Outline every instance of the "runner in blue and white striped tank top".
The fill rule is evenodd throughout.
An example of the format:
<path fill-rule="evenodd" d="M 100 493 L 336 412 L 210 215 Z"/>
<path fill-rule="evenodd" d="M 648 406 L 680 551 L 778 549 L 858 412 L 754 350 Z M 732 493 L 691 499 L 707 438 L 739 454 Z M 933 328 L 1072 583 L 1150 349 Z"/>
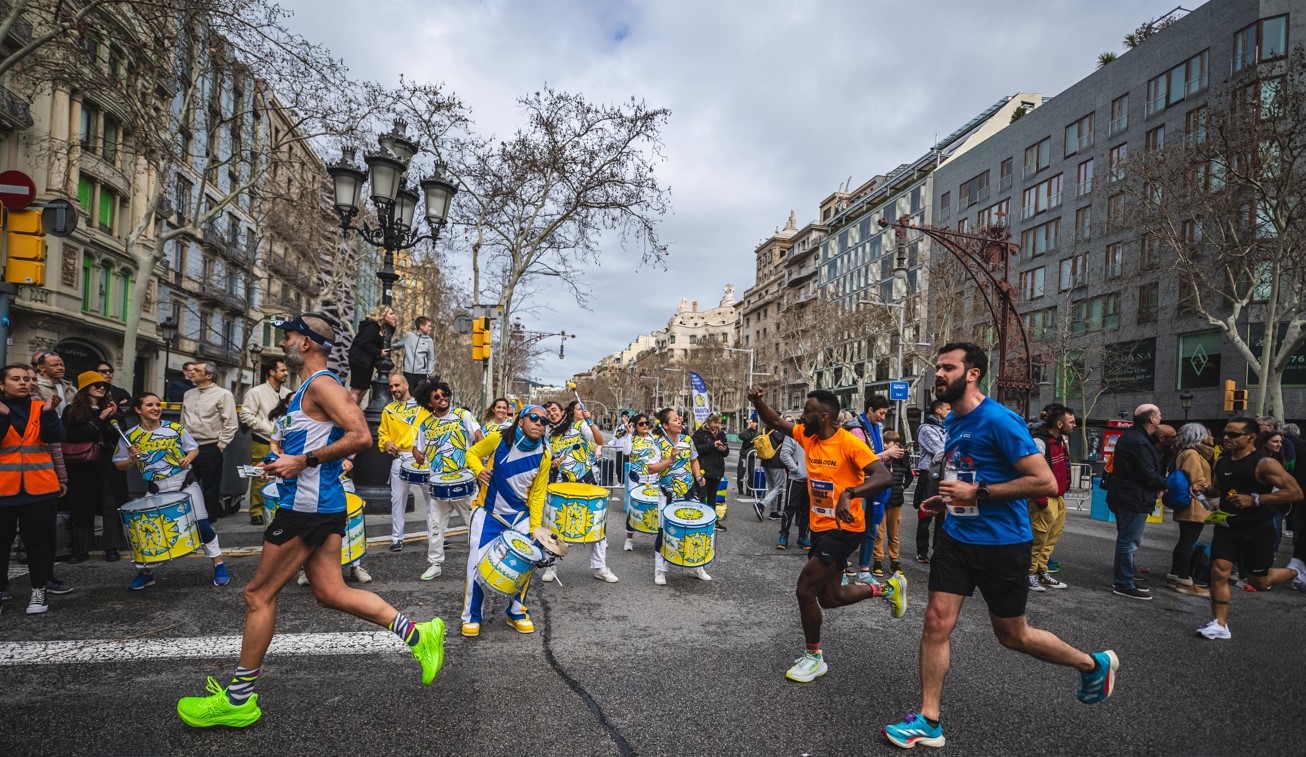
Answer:
<path fill-rule="evenodd" d="M 279 485 L 280 507 L 308 513 L 333 513 L 346 511 L 345 490 L 340 480 L 342 472 L 341 460 L 333 460 L 316 467 L 305 468 L 297 477 L 283 480 Z M 312 418 L 303 411 L 301 405 L 304 394 L 312 382 L 322 376 L 341 384 L 340 379 L 329 370 L 321 370 L 310 376 L 298 389 L 289 402 L 287 413 L 276 421 L 283 454 L 300 455 L 326 447 L 344 437 L 344 429 L 331 421 L 320 421 Z"/>

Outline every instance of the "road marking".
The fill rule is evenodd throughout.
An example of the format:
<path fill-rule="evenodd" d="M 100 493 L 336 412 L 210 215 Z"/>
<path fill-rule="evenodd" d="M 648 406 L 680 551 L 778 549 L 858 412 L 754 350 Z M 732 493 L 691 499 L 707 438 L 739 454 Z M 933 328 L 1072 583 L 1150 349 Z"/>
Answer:
<path fill-rule="evenodd" d="M 54 641 L 0 642 L 0 667 L 56 664 L 142 662 L 159 659 L 235 659 L 239 657 L 242 637 L 233 635 L 186 638 L 58 640 Z M 387 631 L 279 634 L 274 637 L 267 654 L 275 656 L 353 655 L 406 653 L 409 648 L 394 634 Z"/>

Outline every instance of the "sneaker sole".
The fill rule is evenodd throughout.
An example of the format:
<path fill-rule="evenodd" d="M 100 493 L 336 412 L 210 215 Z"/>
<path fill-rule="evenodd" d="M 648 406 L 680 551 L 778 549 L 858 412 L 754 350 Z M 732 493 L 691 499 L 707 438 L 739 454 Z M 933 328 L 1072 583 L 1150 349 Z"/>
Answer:
<path fill-rule="evenodd" d="M 1124 597 L 1140 601 L 1149 601 L 1154 598 L 1149 594 L 1141 596 L 1137 596 L 1113 590 L 1113 594 Z"/>
<path fill-rule="evenodd" d="M 131 586 L 127 587 L 129 591 L 139 591 L 144 589 L 155 585 L 154 581 L 140 586 Z"/>
<path fill-rule="evenodd" d="M 220 726 L 234 728 L 245 728 L 257 722 L 261 717 L 261 710 L 255 709 L 252 717 L 238 722 L 231 722 L 209 723 L 200 722 L 190 719 L 178 709 L 178 714 L 181 720 L 187 725 L 196 728 L 208 728 Z"/>
<path fill-rule="evenodd" d="M 29 615 L 33 615 L 44 614 L 49 611 L 48 605 L 44 605 L 36 606 L 40 609 L 33 610 L 33 606 L 29 605 L 27 609 L 25 614 Z"/>
<path fill-rule="evenodd" d="M 946 738 L 942 736 L 936 737 L 914 737 L 908 740 L 904 743 L 900 742 L 891 736 L 885 728 L 880 731 L 890 743 L 900 748 L 906 749 L 910 749 L 917 745 L 925 746 L 935 748 L 940 748 L 944 746 L 946 742 Z"/>
<path fill-rule="evenodd" d="M 828 671 L 828 665 L 823 662 L 821 666 L 814 673 L 811 677 L 804 678 L 795 676 L 791 672 L 786 672 L 786 679 L 801 683 L 807 683 L 812 681 L 819 677 L 824 676 Z"/>

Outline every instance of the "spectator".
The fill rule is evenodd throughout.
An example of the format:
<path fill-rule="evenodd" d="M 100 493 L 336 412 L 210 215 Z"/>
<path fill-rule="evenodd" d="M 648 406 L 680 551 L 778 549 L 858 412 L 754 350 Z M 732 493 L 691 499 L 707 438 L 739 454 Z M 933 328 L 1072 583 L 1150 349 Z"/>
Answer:
<path fill-rule="evenodd" d="M 284 361 L 276 360 L 263 366 L 264 383 L 253 387 L 246 392 L 238 412 L 239 421 L 249 427 L 251 435 L 250 458 L 253 465 L 261 464 L 271 450 L 271 439 L 275 428 L 270 416 L 271 411 L 290 396 L 290 390 L 285 386 L 289 377 L 289 371 Z M 251 525 L 259 526 L 264 524 L 264 512 L 265 502 L 262 484 L 259 479 L 252 479 L 249 511 Z"/>
<path fill-rule="evenodd" d="M 1302 539 L 1302 531 L 1306 526 L 1306 503 L 1300 500 L 1291 506 L 1290 518 L 1289 522 L 1293 533 L 1294 557 L 1300 559 L 1306 558 L 1306 539 Z M 1287 423 L 1282 427 L 1287 442 L 1293 445 L 1294 455 L 1298 452 L 1306 452 L 1306 448 L 1301 441 L 1301 434 L 1300 427 L 1294 423 Z M 1293 469 L 1289 471 L 1302 489 L 1306 491 L 1306 464 L 1296 466 L 1294 457 Z"/>
<path fill-rule="evenodd" d="M 234 438 L 238 430 L 238 420 L 234 397 L 230 392 L 216 384 L 217 368 L 212 362 L 196 363 L 192 368 L 191 375 L 196 387 L 186 392 L 183 398 L 180 423 L 190 433 L 199 447 L 199 453 L 191 465 L 202 489 L 210 521 L 216 521 L 224 511 L 220 495 L 224 451 Z"/>
<path fill-rule="evenodd" d="M 1273 428 L 1266 430 L 1264 423 L 1260 423 L 1261 430 L 1255 444 L 1256 451 L 1278 462 L 1291 475 L 1290 467 L 1286 459 L 1286 452 L 1291 446 L 1291 442 L 1285 442 L 1283 433 Z M 1275 553 L 1279 548 L 1282 537 L 1285 512 L 1292 503 L 1288 503 L 1282 506 L 1274 508 L 1273 520 L 1275 535 L 1273 546 Z M 1274 425 L 1277 426 L 1277 420 Z"/>
<path fill-rule="evenodd" d="M 786 471 L 778 453 L 783 443 L 784 436 L 773 429 L 768 428 L 760 432 L 754 440 L 754 446 L 758 452 L 757 456 L 766 475 L 767 487 L 764 497 L 754 505 L 760 516 L 770 510 L 769 518 L 773 520 L 781 519 L 780 511 L 786 486 Z M 768 447 L 774 452 L 768 457 L 764 456 L 762 450 Z M 759 441 L 764 436 L 768 443 L 758 447 Z"/>
<path fill-rule="evenodd" d="M 198 364 L 190 360 L 182 364 L 181 377 L 168 384 L 166 391 L 166 400 L 170 402 L 182 402 L 185 394 L 196 386 L 193 377 L 195 368 Z"/>
<path fill-rule="evenodd" d="M 1070 485 L 1070 458 L 1066 438 L 1076 427 L 1076 419 L 1072 411 L 1065 406 L 1057 405 L 1045 410 L 1042 423 L 1032 433 L 1035 444 L 1048 463 L 1057 484 L 1055 496 L 1030 498 L 1029 515 L 1033 536 L 1028 581 L 1030 591 L 1043 592 L 1048 588 L 1065 589 L 1067 585 L 1051 575 L 1048 569 L 1048 562 L 1063 530 L 1066 517 L 1065 495 Z"/>
<path fill-rule="evenodd" d="M 402 372 L 407 379 L 410 388 L 416 388 L 420 380 L 430 377 L 435 371 L 435 353 L 434 342 L 431 334 L 433 326 L 430 317 L 420 316 L 414 320 L 414 330 L 408 332 L 402 337 L 401 344 L 403 351 Z"/>
<path fill-rule="evenodd" d="M 873 575 L 879 577 L 884 575 L 882 562 L 887 553 L 890 561 L 889 570 L 890 574 L 901 573 L 899 558 L 899 527 L 902 507 L 905 501 L 905 487 L 912 481 L 913 473 L 909 459 L 904 454 L 896 457 L 890 456 L 885 458 L 886 466 L 890 472 L 892 482 L 884 516 L 878 528 L 878 534 L 874 549 L 872 571 Z M 883 435 L 886 451 L 901 449 L 901 437 L 896 431 L 885 431 Z"/>
<path fill-rule="evenodd" d="M 786 493 L 778 540 L 776 545 L 776 549 L 787 549 L 790 527 L 796 520 L 799 548 L 810 549 L 810 496 L 807 488 L 808 482 L 805 450 L 793 439 L 786 436 L 778 454 L 786 470 Z"/>
<path fill-rule="evenodd" d="M 64 379 L 66 369 L 62 357 L 53 352 L 39 352 L 34 357 L 32 363 L 38 375 L 34 391 L 50 408 L 62 413 L 78 390 L 69 382 Z"/>
<path fill-rule="evenodd" d="M 363 396 L 369 389 L 378 364 L 382 358 L 388 356 L 389 350 L 385 348 L 389 335 L 393 333 L 396 321 L 395 311 L 387 305 L 379 305 L 360 323 L 357 333 L 350 345 L 348 352 L 350 394 L 357 403 L 361 404 Z"/>
<path fill-rule="evenodd" d="M 26 366 L 14 364 L 0 369 L 0 458 L 6 469 L 0 472 L 0 584 L 6 597 L 12 593 L 8 578 L 10 550 L 19 529 L 23 535 L 32 590 L 26 614 L 40 614 L 49 610 L 46 595 L 53 580 L 56 499 L 66 491 L 67 475 L 60 464 L 59 445 L 63 438 L 63 430 L 58 411 L 35 396 L 35 376 Z M 65 593 L 70 590 L 63 584 L 57 593 Z"/>
<path fill-rule="evenodd" d="M 115 373 L 113 365 L 106 361 L 101 361 L 96 364 L 95 371 L 101 374 L 109 385 L 109 396 L 119 409 L 119 418 L 123 418 L 132 411 L 132 397 L 128 391 L 112 384 Z"/>
<path fill-rule="evenodd" d="M 718 489 L 725 470 L 725 460 L 729 452 L 729 447 L 725 435 L 721 429 L 722 424 L 720 415 L 712 412 L 703 424 L 692 436 L 704 482 L 699 488 L 699 500 L 711 507 L 715 506 Z M 725 524 L 718 522 L 718 528 Z"/>
<path fill-rule="evenodd" d="M 917 508 L 918 518 L 916 541 L 917 562 L 929 563 L 931 531 L 932 524 L 936 539 L 947 510 L 933 514 L 919 509 L 921 503 L 933 494 L 937 484 L 931 472 L 940 467 L 946 442 L 946 434 L 944 430 L 944 420 L 951 411 L 950 405 L 945 401 L 937 399 L 931 403 L 929 411 L 917 430 L 917 441 L 920 454 L 917 465 L 916 486 L 912 505 Z"/>
<path fill-rule="evenodd" d="M 1167 586 L 1178 593 L 1205 596 L 1209 593 L 1192 579 L 1192 567 L 1194 546 L 1200 537 L 1204 527 L 1208 511 L 1197 496 L 1193 496 L 1188 507 L 1175 509 L 1172 518 L 1179 525 L 1180 535 L 1172 555 L 1171 569 L 1167 577 Z M 1193 492 L 1204 492 L 1212 486 L 1213 448 L 1214 442 L 1208 429 L 1200 423 L 1187 423 L 1179 429 L 1175 446 L 1178 451 L 1174 468 L 1183 472 Z"/>
<path fill-rule="evenodd" d="M 1158 450 L 1161 456 L 1163 471 L 1168 472 L 1173 470 L 1177 453 L 1176 445 L 1177 437 L 1176 429 L 1163 423 L 1157 429 L 1154 435 Z"/>
<path fill-rule="evenodd" d="M 884 395 L 872 395 L 866 401 L 863 413 L 843 426 L 869 447 L 888 467 L 889 459 L 903 456 L 906 451 L 900 447 L 890 450 L 886 449 L 882 437 L 882 428 L 890 407 L 890 401 Z M 867 532 L 859 554 L 858 569 L 858 581 L 870 581 L 872 557 L 879 525 L 884 516 L 884 508 L 892 491 L 887 488 L 865 504 Z"/>
<path fill-rule="evenodd" d="M 1156 444 L 1155 433 L 1161 422 L 1160 408 L 1146 403 L 1135 410 L 1132 426 L 1121 434 L 1116 443 L 1106 499 L 1109 508 L 1116 517 L 1117 534 L 1114 564 L 1114 594 L 1140 600 L 1152 600 L 1149 589 L 1138 587 L 1134 567 L 1134 554 L 1140 545 L 1147 515 L 1155 508 L 1156 501 L 1165 487 L 1165 476 L 1160 453 Z"/>
<path fill-rule="evenodd" d="M 736 490 L 739 495 L 746 495 L 751 487 L 751 469 L 748 462 L 749 458 L 748 452 L 754 449 L 754 440 L 758 434 L 758 423 L 756 418 L 749 418 L 745 429 L 740 432 L 740 446 L 736 469 Z"/>
<path fill-rule="evenodd" d="M 106 511 L 113 510 L 112 524 L 105 522 L 106 531 L 113 530 L 108 540 L 114 547 L 113 554 L 117 555 L 117 550 L 128 548 L 125 531 L 116 512 L 129 498 L 126 473 L 113 464 L 110 453 L 101 457 L 103 464 L 105 480 L 108 484 L 102 492 L 103 505 Z M 96 366 L 95 371 L 100 374 L 109 385 L 108 396 L 119 409 L 115 417 L 120 429 L 126 428 L 128 415 L 134 412 L 132 397 L 127 391 L 112 384 L 115 370 L 108 361 L 100 361 Z M 118 441 L 116 429 L 107 443 L 115 446 Z M 105 557 L 109 561 L 115 561 L 117 557 L 111 558 Z"/>
<path fill-rule="evenodd" d="M 125 538 L 117 513 L 118 503 L 105 496 L 111 486 L 107 474 L 113 447 L 118 439 L 118 433 L 111 424 L 118 414 L 118 407 L 108 395 L 108 384 L 97 371 L 86 371 L 78 376 L 78 391 L 63 412 L 62 423 L 66 430 L 65 461 L 69 476 L 68 490 L 60 506 L 71 514 L 72 540 L 70 564 L 82 563 L 88 559 L 94 537 L 95 516 L 102 517 L 102 544 L 106 563 L 120 560 L 119 550 L 125 548 Z"/>

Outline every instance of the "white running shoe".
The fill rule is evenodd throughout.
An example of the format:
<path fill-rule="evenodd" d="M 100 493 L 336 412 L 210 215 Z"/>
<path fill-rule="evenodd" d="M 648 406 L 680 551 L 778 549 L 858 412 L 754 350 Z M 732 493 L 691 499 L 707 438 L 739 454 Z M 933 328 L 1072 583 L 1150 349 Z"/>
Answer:
<path fill-rule="evenodd" d="M 805 652 L 786 673 L 787 679 L 799 682 L 810 682 L 817 677 L 825 675 L 828 671 L 828 666 L 824 660 L 821 652 Z"/>
<path fill-rule="evenodd" d="M 709 581 L 713 580 L 703 567 L 697 567 L 692 572 L 693 575 L 703 581 Z"/>
<path fill-rule="evenodd" d="M 627 537 L 624 542 L 623 549 L 625 551 L 633 551 L 633 538 Z"/>
<path fill-rule="evenodd" d="M 593 575 L 596 579 L 611 583 L 616 583 L 620 579 L 606 566 L 595 570 Z"/>
<path fill-rule="evenodd" d="M 542 574 L 542 580 L 545 582 L 552 582 L 556 581 L 556 570 L 552 567 L 547 567 Z"/>
<path fill-rule="evenodd" d="M 655 570 L 654 581 L 655 585 L 663 586 L 666 585 L 666 575 L 665 571 L 659 570 Z"/>
<path fill-rule="evenodd" d="M 1291 580 L 1291 586 L 1298 591 L 1306 591 L 1306 563 L 1297 558 L 1292 558 L 1289 562 L 1287 568 L 1297 571 L 1297 576 Z"/>
<path fill-rule="evenodd" d="M 442 575 L 442 566 L 439 564 L 431 564 L 420 577 L 420 580 L 429 581 L 434 579 Z"/>
<path fill-rule="evenodd" d="M 298 574 L 297 583 L 298 586 L 303 587 L 309 586 L 309 580 L 305 572 L 301 569 Z"/>
<path fill-rule="evenodd" d="M 364 569 L 362 565 L 356 565 L 351 568 L 351 576 L 358 584 L 365 584 L 369 583 L 373 580 L 370 574 Z"/>
<path fill-rule="evenodd" d="M 1196 634 L 1205 638 L 1214 640 L 1221 639 L 1227 640 L 1231 638 L 1231 634 L 1227 626 L 1223 626 L 1213 619 L 1197 630 Z"/>

